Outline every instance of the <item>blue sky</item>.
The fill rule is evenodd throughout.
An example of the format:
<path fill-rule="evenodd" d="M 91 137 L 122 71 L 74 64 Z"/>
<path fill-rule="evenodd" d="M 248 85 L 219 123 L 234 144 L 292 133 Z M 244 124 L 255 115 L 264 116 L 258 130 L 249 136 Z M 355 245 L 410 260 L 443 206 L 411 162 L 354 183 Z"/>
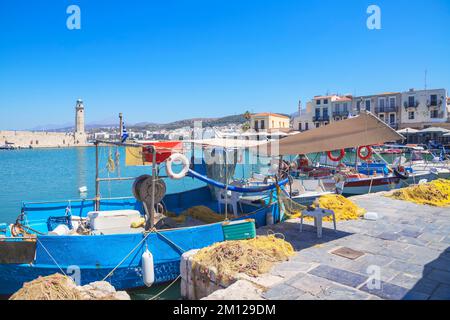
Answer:
<path fill-rule="evenodd" d="M 298 98 L 305 101 L 315 95 L 328 92 L 364 94 L 424 87 L 424 70 L 428 69 L 428 87 L 442 87 L 450 89 L 450 0 L 406 0 L 277 1 L 251 0 L 149 0 L 145 1 L 43 0 L 0 0 L 0 129 L 25 129 L 40 125 L 73 122 L 75 99 L 82 98 L 85 102 L 87 122 L 114 119 L 121 110 L 127 123 L 144 121 L 165 122 L 194 117 L 211 117 L 242 113 L 246 110 L 292 113 L 296 111 Z M 382 30 L 368 30 L 366 26 L 367 8 L 371 3 L 381 7 Z M 66 9 L 71 3 L 81 7 L 81 30 L 67 30 L 66 25 Z"/>

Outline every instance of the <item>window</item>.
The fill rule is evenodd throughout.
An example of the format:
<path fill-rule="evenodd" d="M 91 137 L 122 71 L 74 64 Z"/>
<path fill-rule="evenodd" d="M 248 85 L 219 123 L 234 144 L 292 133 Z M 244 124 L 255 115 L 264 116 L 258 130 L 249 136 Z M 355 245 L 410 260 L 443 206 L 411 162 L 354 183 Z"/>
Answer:
<path fill-rule="evenodd" d="M 385 114 L 380 114 L 379 116 L 380 120 L 384 121 L 385 120 L 384 115 Z"/>
<path fill-rule="evenodd" d="M 396 120 L 395 122 L 395 114 L 392 114 L 392 112 L 389 116 L 389 122 L 391 125 L 395 124 Z"/>
<path fill-rule="evenodd" d="M 430 95 L 430 105 L 433 106 L 437 106 L 438 102 L 437 101 L 437 95 L 433 94 L 435 95 Z"/>
<path fill-rule="evenodd" d="M 321 100 L 319 99 L 317 100 L 316 101 L 316 105 L 320 105 L 321 104 Z"/>
<path fill-rule="evenodd" d="M 338 102 L 335 106 L 335 112 L 338 113 L 340 112 L 340 105 Z"/>
<path fill-rule="evenodd" d="M 328 118 L 328 108 L 323 108 L 323 116 L 324 118 Z"/>
<path fill-rule="evenodd" d="M 431 110 L 430 113 L 430 118 L 439 118 L 438 110 Z"/>
<path fill-rule="evenodd" d="M 394 97 L 390 97 L 389 100 L 389 107 L 394 108 L 395 108 L 396 104 L 396 98 Z"/>
<path fill-rule="evenodd" d="M 348 103 L 344 103 L 343 106 L 343 112 L 346 113 L 348 112 Z"/>
<path fill-rule="evenodd" d="M 328 99 L 324 99 L 323 103 L 324 105 L 328 104 Z"/>
<path fill-rule="evenodd" d="M 409 96 L 408 99 L 408 107 L 415 107 L 415 97 L 413 96 Z"/>
<path fill-rule="evenodd" d="M 265 121 L 263 120 L 259 121 L 261 122 L 261 129 L 265 129 Z"/>
<path fill-rule="evenodd" d="M 302 131 L 302 124 L 300 121 L 298 125 L 298 130 L 301 131 Z"/>
<path fill-rule="evenodd" d="M 365 103 L 365 109 L 368 111 L 370 111 L 371 107 L 371 102 L 370 100 L 366 100 Z"/>
<path fill-rule="evenodd" d="M 408 119 L 411 120 L 415 119 L 415 112 L 411 111 L 409 112 L 408 113 Z"/>
<path fill-rule="evenodd" d="M 379 112 L 384 112 L 385 108 L 385 100 L 384 98 L 380 98 L 378 102 L 379 102 Z"/>
<path fill-rule="evenodd" d="M 275 126 L 273 119 L 272 122 L 272 128 L 276 127 Z"/>
<path fill-rule="evenodd" d="M 258 120 L 255 120 L 254 125 L 255 130 L 258 130 Z"/>
<path fill-rule="evenodd" d="M 318 118 L 320 117 L 320 108 L 316 108 L 315 111 L 315 117 Z"/>
<path fill-rule="evenodd" d="M 307 121 L 305 124 L 305 130 L 308 130 L 309 128 L 309 124 Z"/>

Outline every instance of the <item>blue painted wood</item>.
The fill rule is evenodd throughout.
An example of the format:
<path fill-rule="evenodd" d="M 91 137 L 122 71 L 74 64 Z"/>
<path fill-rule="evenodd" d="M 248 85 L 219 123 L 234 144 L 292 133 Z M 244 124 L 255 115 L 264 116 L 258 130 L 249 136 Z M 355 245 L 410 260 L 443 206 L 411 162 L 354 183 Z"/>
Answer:
<path fill-rule="evenodd" d="M 24 283 L 35 279 L 39 276 L 49 275 L 60 271 L 53 260 L 52 256 L 64 271 L 79 269 L 81 285 L 101 280 L 142 241 L 145 235 L 141 233 L 127 234 L 75 236 L 55 236 L 39 235 L 37 245 L 35 262 L 31 265 L 27 264 L 13 265 L 0 264 L 0 295 L 7 295 L 17 291 Z M 143 252 L 147 246 L 154 256 L 155 274 L 155 284 L 174 280 L 179 274 L 179 263 L 181 255 L 184 251 L 202 248 L 224 240 L 221 222 L 213 224 L 170 230 L 160 230 L 161 235 L 157 233 L 151 233 L 125 261 L 117 269 L 108 280 L 119 290 L 145 286 L 142 278 L 141 257 Z M 52 216 L 64 216 L 69 206 L 71 214 L 85 217 L 89 211 L 93 211 L 93 201 L 79 200 L 79 201 L 38 204 L 34 203 L 23 203 L 24 216 L 22 222 L 42 232 L 47 233 L 47 219 Z M 211 194 L 207 187 L 169 195 L 164 198 L 164 202 L 170 211 L 177 211 L 200 204 L 211 203 Z M 132 198 L 116 200 L 101 200 L 101 210 L 137 209 L 142 213 L 142 205 Z M 268 212 L 278 216 L 278 208 L 275 204 L 271 206 L 261 208 L 255 211 L 255 206 L 244 206 L 245 211 L 251 213 L 244 218 L 254 218 L 258 227 L 266 224 L 266 216 Z"/>

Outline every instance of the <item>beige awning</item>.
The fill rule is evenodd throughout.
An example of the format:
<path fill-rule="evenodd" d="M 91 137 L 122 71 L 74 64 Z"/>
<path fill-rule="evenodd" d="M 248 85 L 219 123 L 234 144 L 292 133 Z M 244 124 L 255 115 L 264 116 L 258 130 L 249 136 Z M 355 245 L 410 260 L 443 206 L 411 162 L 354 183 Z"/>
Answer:
<path fill-rule="evenodd" d="M 273 155 L 286 155 L 305 154 L 329 151 L 354 147 L 379 144 L 392 141 L 403 140 L 403 136 L 399 134 L 385 123 L 369 112 L 362 112 L 358 116 L 344 120 L 334 122 L 325 126 L 300 133 L 300 134 L 289 136 L 278 141 L 271 142 L 266 151 Z"/>

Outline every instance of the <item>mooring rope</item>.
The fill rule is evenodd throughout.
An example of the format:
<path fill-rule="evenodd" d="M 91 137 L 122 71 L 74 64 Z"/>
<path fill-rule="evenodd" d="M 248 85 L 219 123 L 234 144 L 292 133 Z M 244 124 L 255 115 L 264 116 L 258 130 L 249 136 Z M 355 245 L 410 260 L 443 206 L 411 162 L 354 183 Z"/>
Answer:
<path fill-rule="evenodd" d="M 159 293 L 152 297 L 147 300 L 155 300 L 157 298 L 166 291 L 181 278 L 181 275 L 178 275 L 168 286 L 159 292 Z"/>
<path fill-rule="evenodd" d="M 36 237 L 37 241 L 38 242 L 39 242 L 42 247 L 53 261 L 60 270 L 66 277 L 67 275 L 62 268 L 58 263 L 56 260 L 47 249 L 39 239 L 39 237 Z"/>
<path fill-rule="evenodd" d="M 125 260 L 141 245 L 146 239 L 150 234 L 150 232 L 145 235 L 145 237 L 127 254 L 119 263 L 119 264 L 114 267 L 102 280 L 103 281 L 104 281 L 111 276 L 112 276 L 116 269 L 121 265 L 122 265 Z"/>

